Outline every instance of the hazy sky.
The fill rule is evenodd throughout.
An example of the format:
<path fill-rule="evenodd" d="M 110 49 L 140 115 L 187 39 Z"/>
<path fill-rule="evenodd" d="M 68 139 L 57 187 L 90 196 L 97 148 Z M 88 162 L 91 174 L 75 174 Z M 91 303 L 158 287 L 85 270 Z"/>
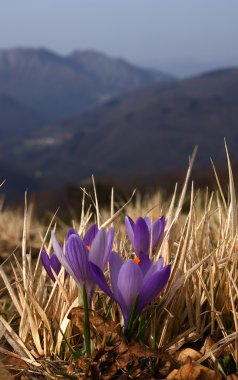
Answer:
<path fill-rule="evenodd" d="M 33 47 L 43 46 L 64 54 L 76 49 L 96 49 L 110 54 L 114 56 L 120 56 L 137 63 L 160 66 L 165 69 L 179 71 L 179 67 L 193 66 L 212 65 L 238 65 L 238 0 L 0 0 L 0 48 L 20 46 Z"/>

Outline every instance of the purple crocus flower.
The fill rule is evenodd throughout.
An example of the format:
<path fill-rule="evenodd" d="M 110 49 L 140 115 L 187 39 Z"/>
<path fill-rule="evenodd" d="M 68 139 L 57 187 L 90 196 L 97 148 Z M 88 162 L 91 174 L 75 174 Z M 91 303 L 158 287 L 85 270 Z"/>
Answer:
<path fill-rule="evenodd" d="M 61 269 L 61 264 L 58 259 L 54 251 L 51 256 L 50 258 L 45 249 L 43 249 L 41 253 L 41 260 L 44 267 L 47 273 L 54 283 L 55 281 L 55 277 L 52 271 L 52 268 L 58 277 L 58 275 Z M 70 228 L 67 233 L 66 236 L 66 241 L 70 236 L 71 234 L 75 234 L 77 232 L 72 228 Z"/>
<path fill-rule="evenodd" d="M 171 265 L 163 266 L 163 258 L 159 259 L 156 263 L 152 264 L 148 256 L 146 257 L 147 266 L 146 270 L 144 265 L 138 265 L 131 259 L 123 263 L 122 257 L 113 251 L 109 262 L 110 268 L 111 289 L 109 286 L 102 270 L 98 266 L 93 263 L 90 263 L 91 274 L 94 280 L 105 293 L 119 304 L 124 318 L 124 329 L 126 329 L 129 319 L 132 307 L 136 297 L 139 296 L 135 317 L 137 317 L 144 308 L 147 305 L 161 292 L 167 283 L 170 277 Z"/>
<path fill-rule="evenodd" d="M 92 243 L 96 236 L 99 230 L 98 226 L 95 224 L 93 224 L 86 232 L 83 238 L 83 240 L 86 245 L 86 246 L 91 247 Z"/>
<path fill-rule="evenodd" d="M 51 256 L 50 258 L 46 251 L 46 250 L 43 249 L 41 253 L 41 260 L 44 267 L 47 273 L 54 283 L 55 281 L 55 277 L 52 271 L 52 268 L 56 274 L 57 275 L 58 275 L 61 269 L 61 264 L 56 255 L 54 251 Z M 93 224 L 86 232 L 84 237 L 83 239 L 85 243 L 88 247 L 91 246 L 92 242 L 94 239 L 99 229 L 98 228 L 96 224 Z M 78 234 L 74 228 L 70 228 L 67 232 L 65 240 L 67 241 L 70 237 L 72 235 Z M 67 272 L 65 272 L 66 274 L 67 276 Z"/>
<path fill-rule="evenodd" d="M 50 258 L 45 249 L 43 249 L 41 253 L 41 260 L 44 267 L 48 275 L 54 283 L 55 281 L 55 277 L 52 271 L 52 268 L 57 276 L 58 276 L 61 269 L 61 265 L 54 251 L 51 256 Z"/>
<path fill-rule="evenodd" d="M 140 217 L 137 219 L 136 224 L 129 216 L 125 216 L 125 223 L 127 234 L 136 254 L 140 259 L 143 254 L 149 254 L 151 237 L 152 235 L 152 251 L 155 249 L 164 231 L 165 225 L 165 217 L 163 216 L 152 223 L 149 217 L 144 218 Z"/>
<path fill-rule="evenodd" d="M 95 282 L 91 275 L 89 268 L 89 260 L 99 267 L 103 272 L 111 255 L 114 236 L 114 231 L 112 227 L 107 233 L 103 228 L 99 230 L 94 226 L 92 226 L 90 232 L 86 233 L 83 240 L 78 234 L 71 234 L 66 242 L 65 249 L 65 255 L 62 248 L 56 239 L 54 232 L 52 230 L 52 242 L 55 253 L 58 259 L 67 272 L 76 282 L 80 288 L 85 284 L 87 294 L 89 303 L 90 304 L 95 288 Z"/>

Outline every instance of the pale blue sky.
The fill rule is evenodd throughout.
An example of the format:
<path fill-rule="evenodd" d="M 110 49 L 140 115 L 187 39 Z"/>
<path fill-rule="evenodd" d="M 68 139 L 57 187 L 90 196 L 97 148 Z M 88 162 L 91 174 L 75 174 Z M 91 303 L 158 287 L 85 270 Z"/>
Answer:
<path fill-rule="evenodd" d="M 34 47 L 44 46 L 57 52 L 65 54 L 76 49 L 94 49 L 129 59 L 133 62 L 155 66 L 165 69 L 178 71 L 179 66 L 215 66 L 238 65 L 238 0 L 0 0 L 0 48 L 13 47 L 17 46 Z"/>

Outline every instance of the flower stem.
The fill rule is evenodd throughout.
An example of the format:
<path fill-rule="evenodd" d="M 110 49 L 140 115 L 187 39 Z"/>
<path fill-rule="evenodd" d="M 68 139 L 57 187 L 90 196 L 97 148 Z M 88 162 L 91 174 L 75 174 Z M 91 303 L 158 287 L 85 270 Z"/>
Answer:
<path fill-rule="evenodd" d="M 108 318 L 113 304 L 113 301 L 112 298 L 107 306 L 106 313 L 106 318 Z"/>
<path fill-rule="evenodd" d="M 157 316 L 156 309 L 155 307 L 154 311 L 151 324 L 151 340 L 152 348 L 155 352 L 156 351 L 157 345 Z"/>
<path fill-rule="evenodd" d="M 130 338 L 131 339 L 133 323 L 135 318 L 136 311 L 139 299 L 139 294 L 137 294 L 134 301 L 131 309 L 130 314 L 129 320 L 125 330 L 125 335 L 129 342 Z"/>
<path fill-rule="evenodd" d="M 85 315 L 83 327 L 85 344 L 86 353 L 87 355 L 91 355 L 91 350 L 90 331 L 90 324 L 89 315 L 88 300 L 85 283 L 84 285 L 83 283 L 83 297 L 84 311 Z"/>

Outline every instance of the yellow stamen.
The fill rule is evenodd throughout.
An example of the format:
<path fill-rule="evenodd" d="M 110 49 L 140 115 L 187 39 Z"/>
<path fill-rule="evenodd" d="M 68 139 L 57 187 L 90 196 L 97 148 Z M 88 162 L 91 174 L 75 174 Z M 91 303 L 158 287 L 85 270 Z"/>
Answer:
<path fill-rule="evenodd" d="M 140 263 L 140 260 L 137 256 L 134 260 L 135 263 L 138 264 Z"/>
<path fill-rule="evenodd" d="M 91 246 L 89 244 L 87 247 L 88 251 L 90 251 Z"/>

